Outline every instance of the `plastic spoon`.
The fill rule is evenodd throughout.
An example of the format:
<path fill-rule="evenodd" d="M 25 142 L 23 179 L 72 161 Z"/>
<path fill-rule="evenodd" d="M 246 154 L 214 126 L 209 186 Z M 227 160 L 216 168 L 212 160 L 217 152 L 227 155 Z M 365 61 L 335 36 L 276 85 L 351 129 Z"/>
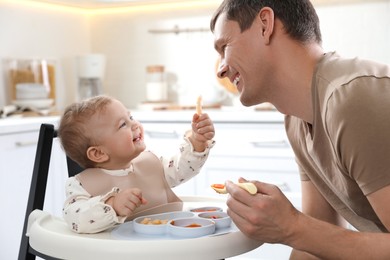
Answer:
<path fill-rule="evenodd" d="M 244 189 L 249 193 L 253 195 L 254 195 L 257 193 L 257 189 L 255 185 L 252 183 L 248 182 L 246 183 L 237 183 L 237 185 Z M 223 194 L 227 194 L 226 188 L 224 184 L 212 184 L 211 187 L 212 188 L 218 193 Z"/>

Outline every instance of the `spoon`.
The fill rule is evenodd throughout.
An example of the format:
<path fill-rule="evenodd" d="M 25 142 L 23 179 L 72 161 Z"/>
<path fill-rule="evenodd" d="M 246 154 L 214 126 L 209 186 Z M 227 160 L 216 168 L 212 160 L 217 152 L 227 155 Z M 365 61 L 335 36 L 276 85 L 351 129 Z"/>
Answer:
<path fill-rule="evenodd" d="M 249 193 L 253 195 L 254 195 L 257 193 L 257 189 L 255 185 L 253 183 L 247 182 L 245 183 L 237 183 L 237 185 L 244 189 Z M 212 188 L 218 193 L 223 194 L 227 194 L 226 188 L 224 184 L 212 184 L 211 187 Z"/>

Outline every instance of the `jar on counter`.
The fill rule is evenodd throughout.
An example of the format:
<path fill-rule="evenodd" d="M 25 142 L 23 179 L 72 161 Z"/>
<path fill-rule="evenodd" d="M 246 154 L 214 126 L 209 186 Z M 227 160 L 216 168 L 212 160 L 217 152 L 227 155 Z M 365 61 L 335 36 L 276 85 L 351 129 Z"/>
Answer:
<path fill-rule="evenodd" d="M 147 71 L 146 80 L 146 100 L 150 102 L 160 102 L 167 101 L 168 99 L 168 89 L 166 79 L 165 70 L 164 66 L 160 65 L 154 65 L 152 66 L 147 66 L 146 71 Z"/>

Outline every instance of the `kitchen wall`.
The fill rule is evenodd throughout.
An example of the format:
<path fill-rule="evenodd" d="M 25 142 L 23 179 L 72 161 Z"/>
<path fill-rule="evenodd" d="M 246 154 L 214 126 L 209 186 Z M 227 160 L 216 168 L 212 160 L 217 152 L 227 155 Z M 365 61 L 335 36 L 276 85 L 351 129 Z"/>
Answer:
<path fill-rule="evenodd" d="M 74 74 L 74 56 L 81 53 L 90 52 L 91 48 L 90 43 L 90 31 L 89 18 L 76 9 L 62 8 L 57 8 L 52 6 L 39 4 L 33 4 L 28 1 L 8 1 L 0 0 L 0 59 L 17 58 L 46 58 L 55 60 L 57 69 L 57 77 L 56 82 L 58 102 L 60 106 L 73 98 L 76 85 L 76 80 Z M 0 72 L 0 108 L 7 103 L 6 88 L 6 78 L 4 74 Z M 1 72 L 6 69 L 2 61 L 0 67 Z"/>
<path fill-rule="evenodd" d="M 159 64 L 165 66 L 172 95 L 177 89 L 184 98 L 190 92 L 207 94 L 211 88 L 218 88 L 214 74 L 214 69 L 217 57 L 213 47 L 213 36 L 209 29 L 209 20 L 217 4 L 200 6 L 196 9 L 183 7 L 179 10 L 158 8 L 148 9 L 142 12 L 123 12 L 98 15 L 91 23 L 91 34 L 92 47 L 95 51 L 107 54 L 107 77 L 105 81 L 106 91 L 111 94 L 120 98 L 127 106 L 132 107 L 145 100 L 145 94 L 146 66 Z M 176 27 L 183 30 L 200 30 L 200 32 L 185 32 L 176 34 L 171 32 L 163 33 L 150 33 L 149 30 L 172 30 Z M 186 102 L 183 97 L 182 102 Z M 187 102 L 196 102 L 192 100 Z"/>
<path fill-rule="evenodd" d="M 321 23 L 321 27 L 323 38 L 323 46 L 325 50 L 336 50 L 340 53 L 345 56 L 353 57 L 358 56 L 389 64 L 390 66 L 390 50 L 388 46 L 390 46 L 390 21 L 389 17 L 390 11 L 390 1 L 372 1 L 368 1 L 344 5 L 340 4 L 320 6 L 316 7 Z"/>
<path fill-rule="evenodd" d="M 155 8 L 123 8 L 114 10 L 97 12 L 88 12 L 73 8 L 56 8 L 49 5 L 33 4 L 28 1 L 0 1 L 0 58 L 26 58 L 39 57 L 57 59 L 57 103 L 60 109 L 66 104 L 75 100 L 77 96 L 77 82 L 74 59 L 77 55 L 87 53 L 102 53 L 106 55 L 107 61 L 106 75 L 103 84 L 105 92 L 120 99 L 129 107 L 133 108 L 146 99 L 144 90 L 147 65 L 160 64 L 165 66 L 174 90 L 178 90 L 182 97 L 180 102 L 193 102 L 187 98 L 189 93 L 202 93 L 207 96 L 212 94 L 211 88 L 218 88 L 214 75 L 216 54 L 213 48 L 213 37 L 210 32 L 174 33 L 153 34 L 148 31 L 155 29 L 169 30 L 177 26 L 181 29 L 207 29 L 209 25 L 209 18 L 220 1 L 212 1 L 208 4 L 200 4 L 194 8 L 184 5 L 176 7 L 160 5 Z M 390 1 L 365 1 L 367 3 L 323 5 L 316 6 L 321 22 L 325 50 L 335 50 L 346 56 L 361 56 L 390 64 L 390 21 L 388 17 L 390 10 Z M 5 76 L 0 74 L 0 107 L 7 103 L 7 99 L 4 93 L 5 87 Z"/>

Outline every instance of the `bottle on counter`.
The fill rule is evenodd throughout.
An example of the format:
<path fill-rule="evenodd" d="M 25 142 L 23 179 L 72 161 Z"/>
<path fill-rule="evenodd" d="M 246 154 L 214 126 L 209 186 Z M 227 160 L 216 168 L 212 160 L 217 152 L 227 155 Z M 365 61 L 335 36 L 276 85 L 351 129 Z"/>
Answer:
<path fill-rule="evenodd" d="M 147 72 L 146 79 L 146 101 L 151 102 L 163 102 L 168 100 L 168 88 L 166 79 L 165 70 L 164 66 L 160 65 L 155 65 L 151 66 L 147 66 L 146 71 Z"/>

